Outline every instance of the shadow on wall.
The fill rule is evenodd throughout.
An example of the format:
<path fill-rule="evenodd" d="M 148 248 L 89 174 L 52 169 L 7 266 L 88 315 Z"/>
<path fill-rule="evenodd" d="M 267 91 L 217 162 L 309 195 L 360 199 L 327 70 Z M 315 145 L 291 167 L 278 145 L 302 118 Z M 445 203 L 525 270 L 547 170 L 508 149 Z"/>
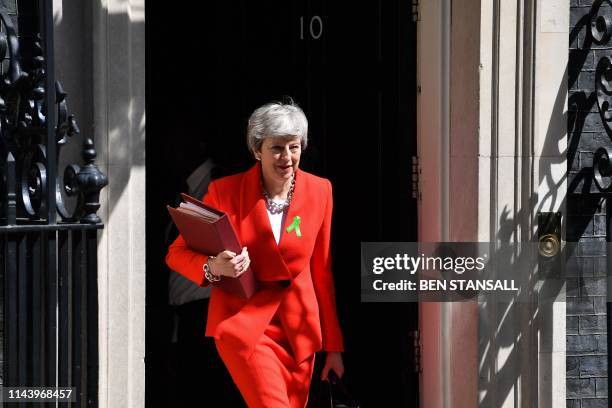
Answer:
<path fill-rule="evenodd" d="M 82 140 L 87 137 L 94 137 L 97 154 L 96 163 L 101 171 L 108 176 L 109 185 L 101 191 L 99 216 L 106 225 L 98 242 L 99 248 L 108 254 L 99 258 L 100 272 L 99 284 L 100 296 L 99 306 L 105 320 L 100 320 L 100 356 L 106 360 L 100 360 L 100 399 L 106 398 L 119 406 L 127 406 L 141 398 L 138 393 L 144 390 L 143 380 L 139 375 L 144 360 L 140 343 L 144 334 L 144 290 L 145 283 L 144 244 L 137 233 L 145 229 L 141 223 L 130 224 L 139 210 L 144 214 L 145 192 L 145 77 L 144 9 L 140 9 L 132 2 L 117 0 L 107 1 L 54 0 L 56 69 L 56 77 L 61 81 L 68 96 L 69 113 L 74 113 L 80 129 L 80 135 L 73 137 L 60 157 L 59 176 L 68 163 L 81 163 Z M 127 390 L 128 384 L 132 394 L 125 392 L 108 394 L 109 390 Z M 111 239 L 106 239 L 111 230 L 113 234 Z M 142 319 L 133 318 L 142 315 Z"/>
<path fill-rule="evenodd" d="M 537 187 L 548 192 L 544 196 L 532 195 L 527 206 L 512 213 L 506 207 L 499 217 L 499 231 L 496 237 L 502 246 L 520 240 L 538 241 L 538 232 L 530 237 L 517 237 L 518 227 L 539 212 L 554 211 L 553 204 L 559 202 L 561 208 L 567 208 L 568 217 L 563 222 L 567 225 L 566 242 L 577 242 L 577 245 L 567 245 L 561 255 L 566 261 L 568 312 L 573 308 L 572 303 L 581 301 L 576 296 L 592 283 L 576 277 L 581 275 L 580 258 L 588 253 L 594 242 L 605 253 L 605 236 L 591 239 L 594 217 L 603 211 L 600 197 L 582 197 L 593 190 L 592 155 L 597 147 L 610 143 L 610 138 L 606 134 L 597 111 L 592 48 L 596 48 L 589 33 L 590 27 L 589 8 L 584 8 L 585 15 L 571 27 L 569 59 L 563 78 L 568 78 L 567 87 L 560 83 L 542 149 L 550 160 L 539 160 Z M 537 302 L 544 293 L 547 300 L 559 296 L 561 301 L 565 300 L 560 287 L 551 281 L 544 281 L 541 287 L 535 278 L 531 284 L 523 288 L 535 302 L 498 303 L 494 306 L 479 304 L 480 322 L 495 322 L 496 327 L 480 329 L 479 353 L 480 357 L 479 381 L 480 407 L 496 407 L 512 399 L 521 406 L 534 406 L 553 407 L 550 398 L 553 394 L 552 382 L 548 381 L 550 389 L 520 383 L 526 369 L 532 379 L 552 378 L 555 368 L 545 354 L 555 351 L 553 344 L 557 342 L 552 324 L 553 302 Z M 558 147 L 566 136 L 559 128 L 559 120 L 567 120 L 568 143 L 566 152 Z M 535 265 L 537 260 L 523 259 L 528 254 L 518 253 L 516 259 L 505 261 L 519 265 Z M 567 170 L 563 176 L 555 178 L 553 166 L 563 164 L 563 157 L 567 157 Z M 581 372 L 580 368 L 570 367 L 568 358 L 568 377 Z M 605 276 L 605 269 L 595 266 L 594 275 Z M 541 350 L 536 362 L 528 350 Z M 566 181 L 568 196 L 559 196 Z M 569 88 L 568 111 L 563 110 Z M 523 273 L 535 277 L 535 268 Z M 567 398 L 576 397 L 568 386 Z M 574 352 L 569 342 L 567 354 Z M 516 167 L 514 172 L 520 174 L 520 167 Z"/>
<path fill-rule="evenodd" d="M 572 261 L 573 269 L 569 269 L 567 284 L 568 288 L 567 319 L 567 398 L 578 404 L 582 397 L 596 397 L 588 402 L 607 404 L 607 352 L 605 320 L 606 304 L 606 223 L 610 216 L 606 208 L 609 204 L 601 194 L 593 179 L 593 155 L 599 147 L 612 147 L 610 136 L 606 131 L 597 105 L 596 76 L 596 65 L 601 57 L 609 55 L 610 43 L 597 44 L 591 34 L 591 17 L 604 16 L 609 19 L 612 14 L 612 4 L 608 1 L 596 1 L 593 6 L 571 7 L 571 14 L 573 22 L 570 34 L 568 119 L 569 146 L 568 151 L 568 215 L 567 241 L 577 241 L 577 255 Z M 600 322 L 595 328 L 584 327 L 589 321 Z"/>
<path fill-rule="evenodd" d="M 130 54 L 128 48 L 145 50 L 145 44 L 136 42 L 145 36 L 130 35 L 134 32 L 144 32 L 144 16 L 137 17 L 142 11 L 134 10 L 133 5 L 127 11 L 127 1 L 116 2 L 116 12 L 110 10 L 107 25 L 113 32 L 106 39 L 108 49 L 116 50 L 108 61 L 100 55 L 95 55 L 93 21 L 95 3 L 76 0 L 54 1 L 56 79 L 60 81 L 68 95 L 68 114 L 74 114 L 80 129 L 80 134 L 72 138 L 62 150 L 57 174 L 62 175 L 67 164 L 82 162 L 82 140 L 87 137 L 99 136 L 95 141 L 97 153 L 96 163 L 102 172 L 109 176 L 109 185 L 102 192 L 103 206 L 98 213 L 104 222 L 108 222 L 126 190 L 132 170 L 145 169 L 145 94 L 133 96 L 136 90 L 145 90 L 144 65 Z M 101 88 L 102 81 L 108 81 L 108 89 Z M 94 61 L 105 62 L 99 66 L 94 66 Z M 108 140 L 99 137 L 108 133 Z"/>

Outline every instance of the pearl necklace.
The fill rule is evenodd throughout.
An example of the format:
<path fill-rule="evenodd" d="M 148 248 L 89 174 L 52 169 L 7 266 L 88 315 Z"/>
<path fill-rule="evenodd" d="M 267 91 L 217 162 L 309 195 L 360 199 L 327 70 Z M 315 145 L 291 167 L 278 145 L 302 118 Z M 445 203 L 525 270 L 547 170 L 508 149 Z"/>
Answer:
<path fill-rule="evenodd" d="M 263 186 L 263 181 L 262 184 L 262 193 L 264 197 L 266 202 L 266 206 L 268 210 L 271 214 L 278 214 L 283 212 L 290 205 L 294 193 L 295 183 L 295 174 L 293 174 L 289 191 L 287 195 L 287 199 L 281 203 L 277 203 L 273 201 L 270 197 L 268 193 Z"/>

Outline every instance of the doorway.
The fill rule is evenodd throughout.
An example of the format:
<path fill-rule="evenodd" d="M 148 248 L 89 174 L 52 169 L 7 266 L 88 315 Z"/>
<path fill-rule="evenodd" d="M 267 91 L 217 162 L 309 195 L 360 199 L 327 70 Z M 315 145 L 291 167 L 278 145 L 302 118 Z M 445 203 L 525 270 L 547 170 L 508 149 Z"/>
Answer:
<path fill-rule="evenodd" d="M 147 313 L 146 394 L 147 406 L 171 406 L 172 397 L 166 394 L 167 343 L 171 325 L 171 313 L 167 304 L 167 273 L 163 267 L 165 226 L 169 220 L 164 205 L 172 203 L 188 175 L 200 164 L 202 141 L 217 163 L 229 174 L 248 169 L 253 162 L 246 147 L 245 132 L 248 115 L 261 104 L 290 95 L 304 110 L 309 120 L 309 145 L 302 157 L 302 169 L 330 179 L 334 188 L 333 255 L 339 318 L 344 329 L 346 381 L 365 407 L 418 407 L 418 375 L 414 371 L 412 332 L 418 329 L 417 304 L 360 304 L 359 247 L 361 241 L 417 241 L 417 202 L 412 198 L 411 164 L 416 152 L 416 27 L 411 15 L 411 3 L 405 0 L 356 2 L 340 1 L 210 1 L 177 8 L 162 2 L 146 2 L 147 58 Z"/>

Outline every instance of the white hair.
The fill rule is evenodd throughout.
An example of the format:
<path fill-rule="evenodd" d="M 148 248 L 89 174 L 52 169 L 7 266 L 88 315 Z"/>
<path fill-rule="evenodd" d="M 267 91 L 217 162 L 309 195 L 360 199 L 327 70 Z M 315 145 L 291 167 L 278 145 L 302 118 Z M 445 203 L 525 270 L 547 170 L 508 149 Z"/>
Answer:
<path fill-rule="evenodd" d="M 260 151 L 264 139 L 270 137 L 299 137 L 302 149 L 305 149 L 307 144 L 308 122 L 304 113 L 300 107 L 291 100 L 287 103 L 275 102 L 268 103 L 256 109 L 251 115 L 248 121 L 247 132 L 247 144 L 252 153 Z"/>

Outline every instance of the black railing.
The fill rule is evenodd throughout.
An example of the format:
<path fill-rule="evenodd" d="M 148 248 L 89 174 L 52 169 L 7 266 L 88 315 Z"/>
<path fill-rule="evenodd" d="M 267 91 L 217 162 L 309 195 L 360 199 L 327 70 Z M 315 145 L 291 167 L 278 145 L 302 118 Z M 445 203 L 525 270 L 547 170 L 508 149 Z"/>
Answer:
<path fill-rule="evenodd" d="M 100 190 L 107 184 L 106 176 L 99 171 L 94 162 L 96 155 L 93 140 L 88 137 L 78 140 L 79 131 L 74 116 L 67 114 L 66 95 L 54 74 L 52 2 L 45 0 L 22 0 L 15 3 L 6 1 L 0 8 L 0 201 L 0 276 L 3 287 L 2 295 L 2 384 L 6 386 L 59 386 L 76 387 L 76 407 L 97 406 L 98 352 L 97 234 L 103 226 L 98 216 Z M 71 164 L 59 169 L 59 157 L 64 145 L 82 142 L 81 164 Z"/>
<path fill-rule="evenodd" d="M 0 261 L 4 267 L 4 369 L 3 386 L 57 386 L 76 387 L 77 406 L 96 406 L 97 401 L 98 356 L 97 339 L 97 231 L 100 225 L 60 224 L 46 228 L 32 226 L 0 227 Z"/>

